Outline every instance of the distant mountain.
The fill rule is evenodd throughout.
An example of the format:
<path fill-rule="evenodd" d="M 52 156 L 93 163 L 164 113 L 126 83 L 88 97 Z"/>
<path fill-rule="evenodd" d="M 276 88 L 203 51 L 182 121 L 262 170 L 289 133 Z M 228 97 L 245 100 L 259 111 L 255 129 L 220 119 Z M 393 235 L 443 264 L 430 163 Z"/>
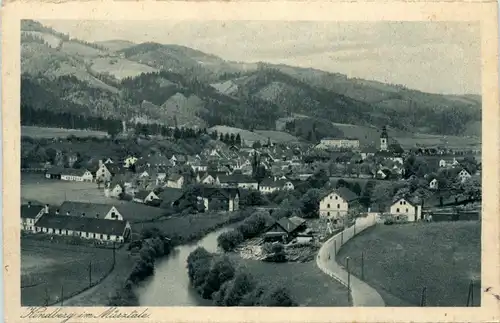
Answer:
<path fill-rule="evenodd" d="M 263 63 L 244 63 L 227 61 L 217 56 L 179 45 L 148 43 L 136 44 L 121 39 L 91 43 L 75 39 L 34 21 L 24 20 L 21 25 L 22 104 L 39 109 L 55 109 L 92 116 L 110 117 L 143 123 L 157 122 L 169 125 L 210 127 L 220 125 L 250 130 L 274 130 L 278 122 L 283 129 L 299 114 L 311 120 L 288 125 L 288 129 L 293 135 L 303 138 L 327 135 L 341 135 L 349 129 L 340 124 L 352 124 L 377 129 L 384 125 L 396 130 L 434 134 L 481 136 L 481 97 L 476 95 L 444 95 L 420 92 L 403 86 L 353 78 L 315 69 Z M 328 124 L 336 123 L 329 131 Z"/>

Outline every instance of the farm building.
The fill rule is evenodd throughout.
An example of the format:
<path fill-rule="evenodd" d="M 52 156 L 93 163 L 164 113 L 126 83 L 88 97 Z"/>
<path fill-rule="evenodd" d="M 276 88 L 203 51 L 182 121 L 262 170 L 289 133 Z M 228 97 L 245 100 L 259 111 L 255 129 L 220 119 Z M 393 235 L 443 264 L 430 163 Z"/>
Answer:
<path fill-rule="evenodd" d="M 294 186 L 292 182 L 284 179 L 276 180 L 268 178 L 262 181 L 260 185 L 259 190 L 262 194 L 269 194 L 276 191 L 285 190 L 293 190 Z"/>
<path fill-rule="evenodd" d="M 89 170 L 85 169 L 78 169 L 54 167 L 46 171 L 45 177 L 49 179 L 57 179 L 69 181 L 78 181 L 83 182 L 81 181 L 92 182 L 93 180 L 93 175 Z"/>
<path fill-rule="evenodd" d="M 71 215 L 87 217 L 92 217 L 105 219 L 122 221 L 123 217 L 122 213 L 118 211 L 118 210 L 115 206 L 107 204 L 100 204 L 79 202 L 65 201 L 55 212 L 56 215 L 62 214 L 65 215 Z"/>
<path fill-rule="evenodd" d="M 87 239 L 93 239 L 105 242 L 124 242 L 130 236 L 131 228 L 128 221 L 120 220 L 113 220 L 91 216 L 87 216 L 52 214 L 43 214 L 35 225 L 35 233 L 42 233 L 67 236 L 75 236 Z"/>
<path fill-rule="evenodd" d="M 218 209 L 231 212 L 239 209 L 239 205 L 240 195 L 239 190 L 235 188 L 202 188 L 202 197 L 205 210 L 216 210 Z"/>
<path fill-rule="evenodd" d="M 306 223 L 304 219 L 295 216 L 295 217 L 288 218 L 284 217 L 279 220 L 267 230 L 263 237 L 265 242 L 280 241 L 285 243 L 291 240 L 297 236 L 299 232 L 303 231 L 306 227 Z"/>

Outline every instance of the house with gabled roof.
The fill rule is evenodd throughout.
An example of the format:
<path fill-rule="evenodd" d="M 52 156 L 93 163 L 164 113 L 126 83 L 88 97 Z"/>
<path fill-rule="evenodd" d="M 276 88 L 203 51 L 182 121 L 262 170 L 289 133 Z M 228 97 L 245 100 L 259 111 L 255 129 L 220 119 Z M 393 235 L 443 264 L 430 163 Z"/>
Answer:
<path fill-rule="evenodd" d="M 433 177 L 435 178 L 432 178 L 429 182 L 429 189 L 434 190 L 435 190 L 439 188 L 439 183 L 437 179 L 437 178 Z"/>
<path fill-rule="evenodd" d="M 79 237 L 85 239 L 90 239 L 105 242 L 115 242 L 122 243 L 131 235 L 131 227 L 128 221 L 120 220 L 113 220 L 99 217 L 98 215 L 94 216 L 86 215 L 73 216 L 69 215 L 51 213 L 42 215 L 35 225 L 35 232 L 48 234 Z"/>
<path fill-rule="evenodd" d="M 42 215 L 43 215 L 49 212 L 48 206 L 34 205 L 30 202 L 26 204 L 21 206 L 20 212 L 21 218 L 21 230 L 28 232 L 35 232 L 35 225 Z"/>
<path fill-rule="evenodd" d="M 402 197 L 404 198 L 399 198 L 395 199 L 390 207 L 390 214 L 394 216 L 397 220 L 413 222 L 422 219 L 422 213 L 421 204 L 415 199 L 408 198 Z"/>
<path fill-rule="evenodd" d="M 216 201 L 220 202 L 224 205 L 223 210 L 231 212 L 239 209 L 240 194 L 238 188 L 209 188 L 205 187 L 201 189 L 201 196 L 206 211 L 211 209 L 212 202 Z"/>
<path fill-rule="evenodd" d="M 263 236 L 264 241 L 278 241 L 280 240 L 285 243 L 293 239 L 299 232 L 303 231 L 306 227 L 306 221 L 299 217 L 295 216 L 287 219 L 286 217 L 281 218 L 272 225 Z"/>
<path fill-rule="evenodd" d="M 262 181 L 259 186 L 259 191 L 263 194 L 268 194 L 272 193 L 276 191 L 287 190 L 293 190 L 294 188 L 292 181 L 287 180 L 285 176 L 285 179 L 267 178 Z"/>
<path fill-rule="evenodd" d="M 173 174 L 169 176 L 167 182 L 166 187 L 181 189 L 183 187 L 184 183 L 184 176 L 183 176 L 179 174 Z"/>
<path fill-rule="evenodd" d="M 159 196 L 156 194 L 154 190 L 140 190 L 134 195 L 133 200 L 134 202 L 141 203 L 145 203 L 143 204 L 150 202 L 154 200 L 160 200 Z"/>
<path fill-rule="evenodd" d="M 461 183 L 463 183 L 472 177 L 472 175 L 464 168 L 458 173 L 457 178 Z"/>
<path fill-rule="evenodd" d="M 346 215 L 349 210 L 359 198 L 357 194 L 345 187 L 339 187 L 339 188 L 332 190 L 321 197 L 319 205 L 319 214 L 321 218 L 325 218 L 332 219 L 335 225 L 339 221 L 341 222 Z"/>
<path fill-rule="evenodd" d="M 183 196 L 184 192 L 181 190 L 173 188 L 166 187 L 162 189 L 162 190 L 158 195 L 160 199 L 162 204 L 172 206 Z"/>

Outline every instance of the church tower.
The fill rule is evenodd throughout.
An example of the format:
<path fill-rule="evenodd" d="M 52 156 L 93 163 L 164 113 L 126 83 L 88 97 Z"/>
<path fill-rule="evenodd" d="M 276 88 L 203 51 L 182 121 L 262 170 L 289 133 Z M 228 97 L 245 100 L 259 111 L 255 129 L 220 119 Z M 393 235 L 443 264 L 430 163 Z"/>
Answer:
<path fill-rule="evenodd" d="M 388 136 L 387 131 L 385 125 L 382 129 L 382 132 L 380 138 L 380 151 L 387 151 L 388 149 Z"/>

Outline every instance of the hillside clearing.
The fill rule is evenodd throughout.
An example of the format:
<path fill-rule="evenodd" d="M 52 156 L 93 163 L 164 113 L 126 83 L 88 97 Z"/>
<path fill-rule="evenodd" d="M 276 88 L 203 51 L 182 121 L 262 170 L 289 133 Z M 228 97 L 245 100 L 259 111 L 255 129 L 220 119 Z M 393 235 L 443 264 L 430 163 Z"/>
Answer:
<path fill-rule="evenodd" d="M 346 266 L 346 256 L 350 257 L 350 267 L 354 275 L 361 278 L 361 258 L 363 252 L 364 262 L 364 280 L 380 292 L 388 306 L 416 306 L 420 304 L 422 289 L 426 286 L 427 306 L 466 306 L 468 291 L 470 282 L 474 281 L 474 306 L 480 305 L 481 272 L 481 223 L 476 221 L 460 221 L 458 222 L 418 223 L 395 225 L 378 225 L 365 231 L 342 247 L 337 257 L 337 261 Z"/>
<path fill-rule="evenodd" d="M 129 77 L 134 77 L 139 75 L 143 73 L 150 73 L 155 72 L 158 70 L 149 66 L 125 59 L 120 58 L 116 57 L 104 57 L 102 58 L 97 58 L 93 60 L 91 68 L 94 72 L 99 73 L 106 73 L 111 75 L 119 80 Z"/>

